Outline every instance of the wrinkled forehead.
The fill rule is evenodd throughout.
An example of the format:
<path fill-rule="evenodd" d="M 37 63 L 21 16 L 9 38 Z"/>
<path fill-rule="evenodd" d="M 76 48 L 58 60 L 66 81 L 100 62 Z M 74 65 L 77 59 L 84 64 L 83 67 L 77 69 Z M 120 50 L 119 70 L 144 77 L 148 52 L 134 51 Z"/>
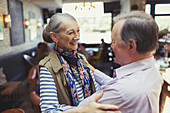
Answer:
<path fill-rule="evenodd" d="M 71 30 L 75 30 L 79 29 L 79 27 L 76 20 L 72 19 L 66 19 L 62 21 L 60 25 L 60 32 L 63 32 Z"/>
<path fill-rule="evenodd" d="M 77 25 L 77 21 L 71 18 L 64 18 L 61 22 L 61 24 L 63 28 L 69 26 L 73 25 Z"/>

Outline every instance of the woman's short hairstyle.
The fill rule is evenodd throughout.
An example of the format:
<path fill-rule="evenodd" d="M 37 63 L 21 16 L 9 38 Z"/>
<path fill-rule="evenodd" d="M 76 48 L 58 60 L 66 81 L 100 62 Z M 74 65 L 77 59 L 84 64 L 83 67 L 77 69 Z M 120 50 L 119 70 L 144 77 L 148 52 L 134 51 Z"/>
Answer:
<path fill-rule="evenodd" d="M 45 29 L 43 31 L 43 37 L 44 41 L 49 42 L 47 43 L 52 43 L 53 41 L 50 36 L 49 34 L 50 32 L 59 33 L 62 28 L 63 28 L 62 23 L 63 22 L 67 19 L 72 19 L 76 21 L 76 19 L 72 16 L 70 14 L 64 13 L 57 13 L 55 14 L 51 17 L 49 22 Z"/>
<path fill-rule="evenodd" d="M 120 20 L 124 20 L 122 27 L 119 33 L 120 36 L 122 41 L 122 44 L 126 44 L 128 41 L 129 40 L 135 40 L 137 47 L 137 51 L 140 53 L 147 53 L 147 52 L 155 50 L 157 48 L 158 40 L 158 33 L 159 31 L 158 26 L 155 21 L 152 17 L 151 15 L 144 13 L 146 12 L 140 11 L 133 11 L 122 15 L 118 15 L 118 16 L 114 18 L 114 22 L 116 22 Z"/>

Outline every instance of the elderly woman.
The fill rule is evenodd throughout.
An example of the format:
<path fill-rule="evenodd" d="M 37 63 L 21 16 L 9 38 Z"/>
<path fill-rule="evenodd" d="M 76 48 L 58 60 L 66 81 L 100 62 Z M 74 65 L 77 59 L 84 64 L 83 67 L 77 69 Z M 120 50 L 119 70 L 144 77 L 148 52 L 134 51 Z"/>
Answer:
<path fill-rule="evenodd" d="M 54 42 L 55 44 L 54 48 L 52 50 L 49 55 L 42 60 L 41 60 L 39 64 L 40 66 L 40 103 L 41 111 L 44 112 L 59 112 L 63 111 L 68 110 L 70 106 L 77 106 L 80 102 L 94 93 L 98 89 L 97 86 L 98 86 L 93 76 L 84 62 L 86 60 L 82 55 L 82 54 L 77 53 L 78 43 L 79 38 L 80 40 L 80 32 L 79 27 L 75 18 L 69 14 L 65 14 L 57 13 L 52 16 L 49 23 L 46 27 L 43 32 L 43 39 L 47 42 L 51 43 Z"/>

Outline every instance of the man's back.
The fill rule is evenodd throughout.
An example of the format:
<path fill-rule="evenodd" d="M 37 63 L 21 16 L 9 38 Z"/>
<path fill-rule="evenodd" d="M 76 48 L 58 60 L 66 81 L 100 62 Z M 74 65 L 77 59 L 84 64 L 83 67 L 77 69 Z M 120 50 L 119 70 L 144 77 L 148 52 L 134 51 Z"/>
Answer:
<path fill-rule="evenodd" d="M 159 72 L 154 64 L 154 62 L 153 58 L 149 58 L 143 60 L 126 65 L 121 67 L 116 70 L 117 77 L 116 78 L 112 80 L 113 84 L 110 84 L 110 82 L 105 85 L 110 89 L 108 90 L 105 86 L 106 93 L 104 90 L 104 96 L 105 94 L 108 99 L 106 92 L 107 93 L 111 94 L 111 98 L 109 100 L 105 98 L 103 98 L 100 100 L 103 104 L 104 103 L 116 104 L 122 112 L 123 113 L 158 113 L 159 107 L 159 97 L 161 90 L 161 88 L 163 81 Z M 109 84 L 108 86 L 106 85 Z"/>
<path fill-rule="evenodd" d="M 127 109 L 127 111 L 129 111 L 133 110 L 132 113 L 154 113 L 158 113 L 159 111 L 159 97 L 163 81 L 160 74 L 157 69 L 152 62 L 152 65 L 151 62 L 146 60 L 142 65 L 140 62 L 140 68 L 138 67 L 133 67 L 131 74 L 128 75 L 123 78 L 123 76 L 118 82 L 118 84 L 123 84 L 121 85 L 117 85 L 119 88 L 120 94 L 124 95 L 122 97 L 125 103 L 129 103 L 130 104 L 126 106 L 128 106 L 130 110 Z M 119 106 L 124 109 L 124 107 L 126 108 L 128 107 L 122 106 L 123 107 Z M 124 71 L 126 70 L 122 68 Z M 134 72 L 133 70 L 134 68 Z"/>
<path fill-rule="evenodd" d="M 159 105 L 159 96 L 160 94 L 163 81 L 159 72 L 156 67 L 154 63 L 154 59 L 155 58 L 151 57 L 137 62 L 134 62 L 116 69 L 116 78 L 110 78 L 106 75 L 105 74 L 100 72 L 100 71 L 95 70 L 94 74 L 96 81 L 103 85 L 101 87 L 99 91 L 100 93 L 100 90 L 104 91 L 104 93 L 102 97 L 99 101 L 101 103 L 109 104 L 113 104 L 117 105 L 122 113 L 158 113 Z M 83 103 L 79 104 L 82 105 Z"/>

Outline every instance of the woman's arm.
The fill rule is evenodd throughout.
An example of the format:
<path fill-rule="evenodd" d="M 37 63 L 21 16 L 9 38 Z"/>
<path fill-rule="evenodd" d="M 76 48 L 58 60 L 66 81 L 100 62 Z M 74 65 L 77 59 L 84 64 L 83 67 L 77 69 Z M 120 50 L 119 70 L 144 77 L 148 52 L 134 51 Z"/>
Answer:
<path fill-rule="evenodd" d="M 120 111 L 118 111 L 118 107 L 114 105 L 108 104 L 100 104 L 96 102 L 102 97 L 103 93 L 104 92 L 100 92 L 100 93 L 96 95 L 97 96 L 92 99 L 87 103 L 83 106 L 79 107 L 76 108 L 68 111 L 62 112 L 63 113 L 120 113 Z"/>
<path fill-rule="evenodd" d="M 59 103 L 57 95 L 57 91 L 55 83 L 53 78 L 51 74 L 46 67 L 41 67 L 40 70 L 40 104 L 41 112 L 46 112 L 55 111 L 57 113 L 57 110 L 60 113 L 62 111 L 72 106 L 60 105 Z"/>

